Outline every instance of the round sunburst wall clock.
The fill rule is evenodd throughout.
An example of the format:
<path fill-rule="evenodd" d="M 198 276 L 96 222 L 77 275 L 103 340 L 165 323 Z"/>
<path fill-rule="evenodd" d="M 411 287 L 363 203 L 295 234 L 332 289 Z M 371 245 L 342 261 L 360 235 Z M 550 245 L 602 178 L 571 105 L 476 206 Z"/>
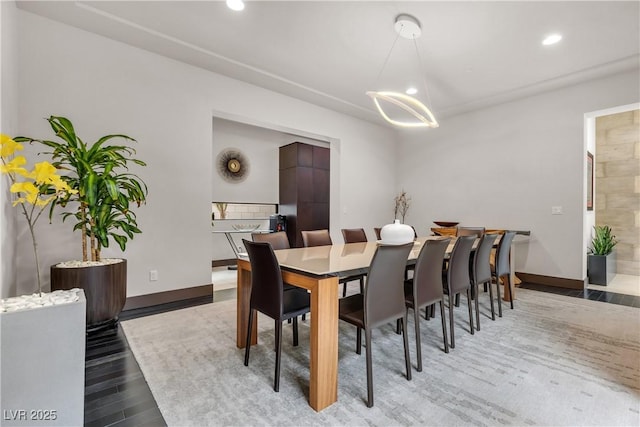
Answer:
<path fill-rule="evenodd" d="M 248 175 L 249 169 L 249 162 L 245 155 L 237 149 L 228 148 L 221 151 L 217 157 L 216 163 L 216 167 L 219 175 L 227 182 L 236 183 L 244 181 Z"/>

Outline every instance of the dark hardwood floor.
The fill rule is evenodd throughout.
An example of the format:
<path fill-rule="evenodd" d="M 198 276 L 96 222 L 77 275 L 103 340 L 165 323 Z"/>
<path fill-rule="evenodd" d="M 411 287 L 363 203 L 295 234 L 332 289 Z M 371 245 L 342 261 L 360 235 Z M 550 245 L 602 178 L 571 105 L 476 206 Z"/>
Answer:
<path fill-rule="evenodd" d="M 85 426 L 167 426 L 162 415 L 122 331 L 119 327 L 90 334 L 87 338 L 85 374 L 85 413 L 84 418 Z M 533 284 L 522 283 L 519 287 L 540 291 L 634 307 L 640 307 L 640 297 L 592 290 L 573 290 Z M 148 308 L 124 312 L 120 319 L 124 320 L 188 307 L 236 298 L 236 289 L 227 289 L 214 292 L 213 302 L 210 298 L 200 298 Z"/>

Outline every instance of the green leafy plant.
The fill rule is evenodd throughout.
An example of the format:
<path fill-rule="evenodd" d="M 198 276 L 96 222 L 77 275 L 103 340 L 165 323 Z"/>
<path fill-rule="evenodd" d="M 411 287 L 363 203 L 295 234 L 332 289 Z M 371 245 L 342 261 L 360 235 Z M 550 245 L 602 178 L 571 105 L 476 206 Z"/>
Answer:
<path fill-rule="evenodd" d="M 145 167 L 145 162 L 131 157 L 136 153 L 134 149 L 125 145 L 107 145 L 108 141 L 117 138 L 134 143 L 134 138 L 119 134 L 108 135 L 100 138 L 92 144 L 86 144 L 76 134 L 73 124 L 67 118 L 52 116 L 47 119 L 55 134 L 61 141 L 42 140 L 25 137 L 16 137 L 17 142 L 38 142 L 52 149 L 51 154 L 56 169 L 69 173 L 62 178 L 75 193 L 68 192 L 62 197 L 55 200 L 50 207 L 49 214 L 50 220 L 57 205 L 66 210 L 62 213 L 63 219 L 74 218 L 76 222 L 73 229 L 81 231 L 83 261 L 99 261 L 101 256 L 101 248 L 109 246 L 110 239 L 114 240 L 124 252 L 128 240 L 141 231 L 137 226 L 136 215 L 131 209 L 132 204 L 139 206 L 145 202 L 148 192 L 146 184 L 136 175 L 126 172 L 130 163 Z"/>
<path fill-rule="evenodd" d="M 608 226 L 594 226 L 594 236 L 591 243 L 590 253 L 596 255 L 607 255 L 612 252 L 614 247 L 617 243 L 616 239 L 612 232 L 611 228 Z"/>

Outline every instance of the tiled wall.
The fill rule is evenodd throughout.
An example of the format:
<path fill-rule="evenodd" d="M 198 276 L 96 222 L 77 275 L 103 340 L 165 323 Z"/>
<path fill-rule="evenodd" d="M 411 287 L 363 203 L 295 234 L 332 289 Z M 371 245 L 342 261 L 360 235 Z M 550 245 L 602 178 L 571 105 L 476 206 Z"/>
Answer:
<path fill-rule="evenodd" d="M 226 219 L 268 219 L 270 215 L 275 214 L 277 206 L 273 204 L 251 204 L 227 203 L 226 214 Z M 212 203 L 212 212 L 217 220 L 222 218 L 220 211 L 216 203 Z"/>
<path fill-rule="evenodd" d="M 623 274 L 640 275 L 640 110 L 636 110 L 596 118 L 596 147 L 595 160 L 596 192 L 595 203 L 596 225 L 610 225 L 619 243 L 616 247 L 617 265 L 617 272 Z"/>

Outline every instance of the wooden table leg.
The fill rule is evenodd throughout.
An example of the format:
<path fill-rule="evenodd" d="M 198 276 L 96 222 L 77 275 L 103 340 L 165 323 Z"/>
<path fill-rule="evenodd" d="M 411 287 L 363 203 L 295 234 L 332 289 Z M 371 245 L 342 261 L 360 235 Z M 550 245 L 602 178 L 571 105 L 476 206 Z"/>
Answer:
<path fill-rule="evenodd" d="M 246 345 L 246 335 L 248 324 L 251 289 L 251 269 L 249 261 L 238 259 L 237 264 L 237 340 L 236 344 L 238 348 L 244 348 Z M 257 313 L 254 313 L 254 319 L 251 334 L 251 345 L 257 344 L 257 330 L 258 318 Z"/>
<path fill-rule="evenodd" d="M 338 337 L 338 277 L 332 277 L 318 280 L 315 288 L 311 289 L 311 323 L 310 346 L 310 394 L 309 403 L 314 410 L 319 411 L 329 406 L 337 401 Z"/>

